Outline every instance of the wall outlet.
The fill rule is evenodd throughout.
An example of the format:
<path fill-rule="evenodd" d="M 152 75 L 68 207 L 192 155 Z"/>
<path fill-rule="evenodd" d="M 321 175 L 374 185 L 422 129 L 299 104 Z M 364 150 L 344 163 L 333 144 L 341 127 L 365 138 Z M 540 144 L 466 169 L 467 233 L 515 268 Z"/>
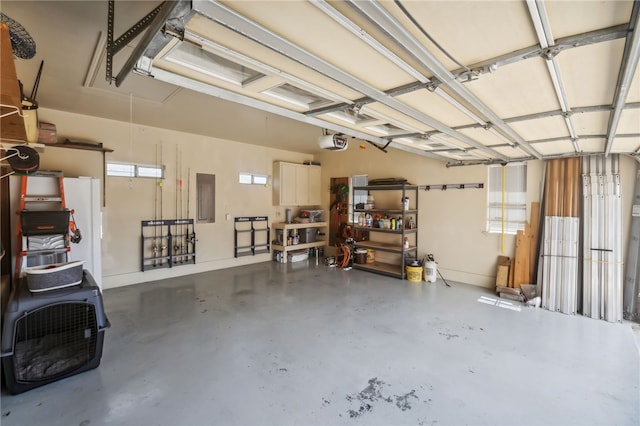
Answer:
<path fill-rule="evenodd" d="M 225 220 L 228 221 L 230 220 L 230 215 L 231 214 L 227 213 L 225 215 Z"/>

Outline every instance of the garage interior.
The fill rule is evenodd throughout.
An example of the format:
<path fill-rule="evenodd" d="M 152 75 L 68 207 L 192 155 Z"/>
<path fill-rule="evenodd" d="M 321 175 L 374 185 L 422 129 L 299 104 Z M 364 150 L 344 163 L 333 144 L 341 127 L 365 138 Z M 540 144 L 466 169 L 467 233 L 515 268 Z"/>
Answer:
<path fill-rule="evenodd" d="M 17 289 L 26 285 L 20 211 L 26 210 L 21 182 L 38 182 L 64 175 L 64 196 L 83 239 L 64 248 L 70 261 L 82 261 L 105 301 L 104 353 L 99 367 L 16 394 L 2 388 L 2 424 L 638 424 L 640 420 L 639 272 L 640 38 L 638 1 L 335 1 L 4 1 L 0 5 L 6 29 L 2 37 L 2 236 L 3 376 L 15 360 L 16 346 L 6 345 Z M 71 287 L 24 293 L 30 300 L 73 291 Z M 39 170 L 15 170 L 14 163 L 37 158 Z"/>

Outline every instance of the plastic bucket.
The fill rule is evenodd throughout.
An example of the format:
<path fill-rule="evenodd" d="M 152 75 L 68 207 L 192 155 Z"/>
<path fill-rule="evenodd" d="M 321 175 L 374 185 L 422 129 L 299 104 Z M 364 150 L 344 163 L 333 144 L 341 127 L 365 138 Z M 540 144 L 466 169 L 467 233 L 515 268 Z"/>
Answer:
<path fill-rule="evenodd" d="M 406 272 L 407 280 L 411 282 L 421 282 L 422 280 L 422 274 L 423 270 L 422 266 L 411 266 L 407 265 L 406 268 Z"/>
<path fill-rule="evenodd" d="M 371 249 L 367 249 L 367 252 L 366 263 L 370 264 L 375 263 L 375 250 Z"/>
<path fill-rule="evenodd" d="M 360 264 L 365 264 L 367 260 L 367 250 L 363 249 L 357 249 L 355 252 L 355 263 Z"/>

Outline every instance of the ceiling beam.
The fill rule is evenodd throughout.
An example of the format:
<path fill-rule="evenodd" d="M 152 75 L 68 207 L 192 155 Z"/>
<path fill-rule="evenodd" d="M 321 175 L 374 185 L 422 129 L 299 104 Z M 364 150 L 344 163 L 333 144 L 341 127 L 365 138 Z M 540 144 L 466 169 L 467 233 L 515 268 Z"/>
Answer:
<path fill-rule="evenodd" d="M 141 20 L 121 38 L 129 39 L 125 36 L 130 32 L 139 32 L 146 27 L 146 31 L 123 66 L 118 74 L 115 78 L 116 87 L 120 86 L 126 77 L 133 69 L 135 64 L 144 53 L 148 46 L 165 23 L 177 5 L 179 1 L 171 0 L 165 1 L 155 9 L 155 13 L 153 12 Z M 114 0 L 109 0 L 108 41 L 107 58 L 110 63 L 116 41 L 113 40 L 114 10 Z M 107 77 L 109 78 L 111 73 L 111 69 L 107 69 Z"/>
<path fill-rule="evenodd" d="M 513 52 L 492 58 L 470 65 L 466 68 L 462 68 L 452 71 L 460 81 L 468 80 L 469 68 L 473 77 L 483 74 L 495 72 L 499 68 L 524 60 L 536 57 L 551 57 L 556 55 L 565 50 L 618 39 L 626 37 L 629 32 L 629 27 L 625 24 L 619 25 L 598 30 L 557 39 L 554 45 L 544 48 L 539 45 L 530 46 Z"/>
<path fill-rule="evenodd" d="M 507 157 L 460 133 L 427 115 L 399 101 L 393 97 L 353 76 L 332 64 L 318 57 L 243 16 L 217 1 L 211 0 L 193 0 L 193 9 L 199 13 L 231 30 L 248 38 L 313 70 L 353 89 L 368 97 L 454 138 L 468 145 L 473 146 L 496 158 L 507 160 Z"/>
<path fill-rule="evenodd" d="M 517 144 L 521 146 L 532 155 L 540 159 L 541 155 L 534 149 L 519 135 L 512 129 L 494 112 L 460 82 L 456 78 L 453 74 L 406 29 L 377 1 L 360 2 L 348 1 L 349 5 L 362 14 L 373 24 L 383 31 L 403 49 L 417 60 L 443 84 L 456 95 L 490 121 L 492 125 L 503 133 Z"/>
<path fill-rule="evenodd" d="M 527 0 L 528 9 L 541 47 L 546 50 L 555 44 L 545 6 L 543 2 L 539 0 Z M 544 55 L 545 62 L 556 94 L 557 99 L 563 112 L 568 113 L 571 109 L 566 93 L 559 65 L 555 55 Z M 576 152 L 580 152 L 581 150 L 578 144 L 578 138 L 576 134 L 574 125 L 570 115 L 567 114 L 563 116 L 568 131 L 570 135 Z"/>
<path fill-rule="evenodd" d="M 161 69 L 153 66 L 150 71 L 155 79 L 189 89 L 204 94 L 228 101 L 247 106 L 319 127 L 371 142 L 375 144 L 384 146 L 389 144 L 389 139 L 376 137 L 359 131 L 329 122 L 256 99 L 225 89 L 215 86 Z M 420 155 L 441 161 L 447 161 L 449 158 L 425 151 L 411 148 L 397 143 L 393 143 L 394 148 Z"/>
<path fill-rule="evenodd" d="M 629 28 L 630 32 L 627 36 L 620 69 L 615 90 L 613 105 L 613 111 L 609 118 L 607 133 L 607 139 L 604 151 L 605 155 L 609 155 L 615 138 L 618 125 L 638 63 L 640 56 L 640 31 L 638 28 L 638 19 L 640 12 L 640 1 L 634 1 L 630 19 Z"/>

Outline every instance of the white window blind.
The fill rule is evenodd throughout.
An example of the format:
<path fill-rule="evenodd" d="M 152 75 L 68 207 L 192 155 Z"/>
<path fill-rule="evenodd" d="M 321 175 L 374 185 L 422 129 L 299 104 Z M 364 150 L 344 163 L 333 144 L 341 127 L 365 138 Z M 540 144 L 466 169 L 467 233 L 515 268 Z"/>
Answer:
<path fill-rule="evenodd" d="M 268 184 L 268 176 L 264 175 L 253 174 L 251 173 L 241 172 L 239 175 L 239 184 L 247 184 L 264 185 Z"/>
<path fill-rule="evenodd" d="M 164 167 L 160 165 L 147 165 L 134 163 L 116 162 L 109 161 L 106 168 L 107 176 L 117 177 L 144 178 L 157 178 L 164 179 Z"/>
<path fill-rule="evenodd" d="M 502 172 L 503 166 L 499 165 L 493 165 L 488 167 L 489 171 L 488 181 L 489 183 L 487 221 L 488 232 L 493 233 L 501 233 L 503 229 L 503 210 L 504 212 L 504 233 L 515 234 L 519 230 L 523 230 L 526 217 L 526 179 L 527 171 L 526 164 L 518 164 L 504 165 L 505 177 L 504 200 L 504 211 L 502 202 L 503 190 L 503 179 Z"/>

